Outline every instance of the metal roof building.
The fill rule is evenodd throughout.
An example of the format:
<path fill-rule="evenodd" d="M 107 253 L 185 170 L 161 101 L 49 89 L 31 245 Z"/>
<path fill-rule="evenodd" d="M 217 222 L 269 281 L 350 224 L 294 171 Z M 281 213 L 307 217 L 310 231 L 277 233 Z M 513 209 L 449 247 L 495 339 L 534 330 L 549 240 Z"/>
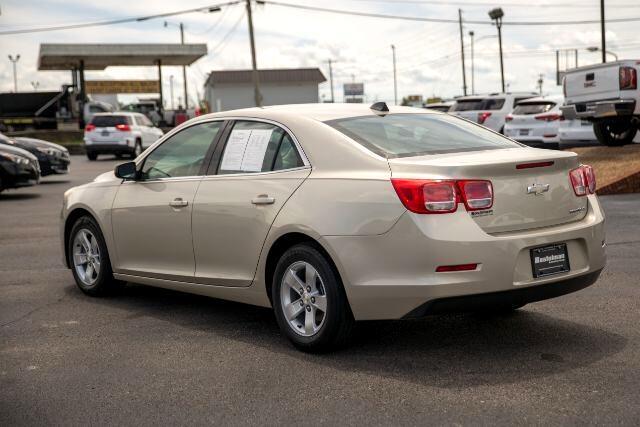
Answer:
<path fill-rule="evenodd" d="M 295 69 L 266 69 L 258 70 L 260 89 L 263 99 L 263 106 L 272 105 L 310 103 L 318 102 L 318 85 L 326 81 L 325 77 L 318 68 L 297 68 Z M 212 111 L 221 111 L 255 106 L 252 78 L 252 70 L 224 70 L 210 72 L 205 83 L 205 97 Z"/>

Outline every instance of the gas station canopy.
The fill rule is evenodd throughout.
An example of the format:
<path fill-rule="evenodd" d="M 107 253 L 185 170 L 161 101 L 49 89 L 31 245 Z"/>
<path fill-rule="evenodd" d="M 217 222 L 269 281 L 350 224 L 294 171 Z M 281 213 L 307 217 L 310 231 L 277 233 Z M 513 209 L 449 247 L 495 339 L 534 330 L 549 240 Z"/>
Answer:
<path fill-rule="evenodd" d="M 155 66 L 160 64 L 164 66 L 184 66 L 189 65 L 207 54 L 207 44 L 41 44 L 38 63 L 38 70 L 69 70 L 83 68 L 87 70 L 103 70 L 109 66 Z"/>

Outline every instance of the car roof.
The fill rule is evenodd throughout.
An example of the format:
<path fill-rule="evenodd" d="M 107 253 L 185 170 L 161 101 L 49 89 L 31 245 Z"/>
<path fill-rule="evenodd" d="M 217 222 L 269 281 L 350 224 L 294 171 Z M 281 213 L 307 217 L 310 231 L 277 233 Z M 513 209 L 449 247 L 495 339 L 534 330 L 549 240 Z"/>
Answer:
<path fill-rule="evenodd" d="M 531 98 L 524 100 L 520 101 L 518 104 L 534 103 L 547 102 L 561 103 L 563 101 L 563 97 L 559 96 L 539 96 L 537 97 Z"/>
<path fill-rule="evenodd" d="M 272 118 L 278 117 L 285 118 L 291 118 L 302 117 L 322 122 L 327 121 L 353 117 L 374 116 L 385 114 L 444 114 L 439 112 L 427 110 L 423 108 L 419 107 L 388 106 L 389 111 L 384 113 L 370 109 L 372 104 L 338 103 L 318 103 L 316 104 L 295 104 L 248 108 L 244 109 L 232 110 L 199 116 L 199 120 L 203 120 L 219 117 L 221 118 L 239 116 L 239 117 Z"/>

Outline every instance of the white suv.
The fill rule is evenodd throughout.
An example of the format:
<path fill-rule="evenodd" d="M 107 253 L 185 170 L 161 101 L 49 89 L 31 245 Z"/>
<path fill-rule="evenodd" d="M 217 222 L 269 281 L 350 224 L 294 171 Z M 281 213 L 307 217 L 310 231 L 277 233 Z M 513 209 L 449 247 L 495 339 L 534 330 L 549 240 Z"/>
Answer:
<path fill-rule="evenodd" d="M 468 96 L 457 98 L 454 104 L 449 111 L 450 114 L 456 115 L 478 123 L 495 131 L 503 133 L 506 117 L 520 101 L 538 96 L 537 94 L 528 92 L 514 93 L 509 92 L 507 93 L 496 93 L 484 96 L 478 95 Z"/>
<path fill-rule="evenodd" d="M 152 122 L 144 114 L 125 112 L 95 114 L 85 129 L 84 140 L 88 160 L 95 160 L 99 154 L 114 154 L 118 157 L 125 155 L 136 157 L 163 135 L 162 130 L 154 126 Z"/>

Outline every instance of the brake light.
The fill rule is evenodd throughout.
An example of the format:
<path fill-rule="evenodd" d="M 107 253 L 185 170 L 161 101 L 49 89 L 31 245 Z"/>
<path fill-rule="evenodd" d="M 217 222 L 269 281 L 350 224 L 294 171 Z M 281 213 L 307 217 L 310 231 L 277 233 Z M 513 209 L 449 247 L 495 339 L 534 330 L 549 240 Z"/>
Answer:
<path fill-rule="evenodd" d="M 491 115 L 493 113 L 489 112 L 482 112 L 478 113 L 478 122 L 479 124 L 483 124 Z"/>
<path fill-rule="evenodd" d="M 491 208 L 493 203 L 493 190 L 491 182 L 486 180 L 463 180 L 457 182 L 457 184 L 467 211 L 472 211 Z"/>
<path fill-rule="evenodd" d="M 584 196 L 588 194 L 595 194 L 596 184 L 595 174 L 592 167 L 588 165 L 581 165 L 581 166 L 569 172 L 570 181 L 574 190 L 575 196 Z"/>
<path fill-rule="evenodd" d="M 457 210 L 458 203 L 464 203 L 466 210 L 471 211 L 490 208 L 493 204 L 493 191 L 491 182 L 484 180 L 428 180 L 398 179 L 392 178 L 392 184 L 402 203 L 411 212 L 423 214 L 435 214 L 452 213 Z"/>
<path fill-rule="evenodd" d="M 518 164 L 516 165 L 516 169 L 526 169 L 544 167 L 552 166 L 554 163 L 554 161 L 544 161 L 542 162 L 538 162 L 526 163 Z"/>
<path fill-rule="evenodd" d="M 115 127 L 116 129 L 120 131 L 127 132 L 131 130 L 130 126 L 127 124 L 117 124 Z"/>
<path fill-rule="evenodd" d="M 619 67 L 619 90 L 633 90 L 637 89 L 637 73 L 635 68 L 631 67 Z"/>
<path fill-rule="evenodd" d="M 505 117 L 505 121 L 508 122 L 512 121 L 513 120 L 513 116 L 510 114 L 509 114 Z"/>
<path fill-rule="evenodd" d="M 534 117 L 536 120 L 540 120 L 549 122 L 559 120 L 563 120 L 563 118 L 562 114 L 556 113 L 551 113 L 547 114 L 544 114 L 538 115 Z"/>
<path fill-rule="evenodd" d="M 85 130 L 86 132 L 90 132 L 94 130 L 95 130 L 96 126 L 90 123 L 86 125 Z"/>

